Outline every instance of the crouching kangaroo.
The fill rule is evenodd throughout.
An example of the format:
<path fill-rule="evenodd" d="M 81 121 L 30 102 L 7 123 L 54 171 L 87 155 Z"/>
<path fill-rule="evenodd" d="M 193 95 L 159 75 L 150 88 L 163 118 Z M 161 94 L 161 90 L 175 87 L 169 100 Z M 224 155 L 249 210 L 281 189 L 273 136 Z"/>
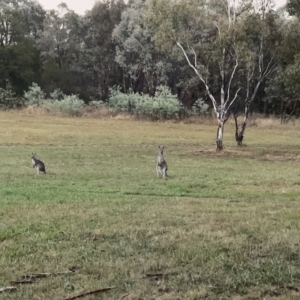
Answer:
<path fill-rule="evenodd" d="M 157 176 L 159 177 L 160 173 L 163 177 L 163 178 L 168 177 L 167 173 L 168 167 L 163 155 L 164 146 L 158 146 L 159 150 L 159 152 L 157 158 L 157 162 L 156 166 Z"/>
<path fill-rule="evenodd" d="M 38 175 L 40 172 L 44 172 L 42 173 L 46 174 L 45 165 L 43 162 L 35 158 L 36 154 L 37 153 L 32 153 L 31 159 L 32 161 L 33 168 L 36 168 L 37 172 Z"/>

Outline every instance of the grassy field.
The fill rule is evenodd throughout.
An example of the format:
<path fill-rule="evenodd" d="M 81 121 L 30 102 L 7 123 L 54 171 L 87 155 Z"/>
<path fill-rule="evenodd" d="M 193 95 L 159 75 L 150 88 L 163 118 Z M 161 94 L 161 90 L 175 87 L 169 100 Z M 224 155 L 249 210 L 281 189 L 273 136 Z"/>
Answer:
<path fill-rule="evenodd" d="M 50 116 L 38 116 L 17 112 L 0 112 L 0 288 L 11 285 L 22 276 L 37 273 L 51 272 L 52 276 L 36 279 L 30 284 L 15 284 L 17 291 L 0 293 L 0 299 L 66 299 L 95 290 L 110 287 L 115 288 L 100 294 L 88 296 L 82 299 L 264 299 L 300 299 L 300 221 L 300 148 L 300 132 L 298 126 L 259 126 L 246 129 L 245 147 L 239 148 L 234 143 L 234 127 L 229 123 L 225 129 L 225 150 L 221 153 L 215 153 L 216 126 L 201 124 L 163 123 L 118 119 L 61 118 Z M 155 163 L 159 143 L 165 145 L 165 157 L 169 166 L 169 179 L 156 178 Z M 38 176 L 32 167 L 30 157 L 33 151 L 46 165 L 47 174 Z M 64 272 L 74 267 L 75 272 L 54 276 L 54 273 Z"/>

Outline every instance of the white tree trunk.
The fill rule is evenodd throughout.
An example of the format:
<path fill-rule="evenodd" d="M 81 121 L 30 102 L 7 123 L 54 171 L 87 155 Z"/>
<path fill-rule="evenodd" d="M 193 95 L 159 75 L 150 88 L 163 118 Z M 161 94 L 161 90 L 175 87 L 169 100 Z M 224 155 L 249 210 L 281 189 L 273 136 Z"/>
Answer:
<path fill-rule="evenodd" d="M 238 61 L 236 57 L 236 63 L 232 71 L 230 79 L 228 84 L 227 91 L 227 96 L 225 100 L 225 74 L 223 66 L 220 70 L 222 78 L 221 92 L 220 99 L 220 108 L 218 108 L 218 104 L 213 95 L 212 95 L 208 86 L 202 75 L 199 73 L 197 63 L 197 56 L 194 49 L 190 48 L 194 56 L 194 64 L 192 64 L 185 50 L 181 44 L 177 41 L 176 43 L 183 53 L 189 65 L 194 71 L 200 80 L 204 85 L 210 99 L 213 105 L 214 111 L 217 117 L 218 122 L 217 145 L 217 151 L 223 150 L 223 134 L 225 122 L 227 121 L 229 114 L 229 110 L 232 105 L 236 99 L 240 89 L 237 90 L 235 95 L 231 102 L 229 102 L 230 98 L 229 97 L 229 93 L 231 86 L 232 80 L 238 66 Z M 223 53 L 226 50 L 224 49 Z"/>
<path fill-rule="evenodd" d="M 223 138 L 224 126 L 225 122 L 219 121 L 219 123 L 217 131 L 217 137 L 216 142 L 217 148 L 216 150 L 218 151 L 222 151 L 223 149 Z"/>

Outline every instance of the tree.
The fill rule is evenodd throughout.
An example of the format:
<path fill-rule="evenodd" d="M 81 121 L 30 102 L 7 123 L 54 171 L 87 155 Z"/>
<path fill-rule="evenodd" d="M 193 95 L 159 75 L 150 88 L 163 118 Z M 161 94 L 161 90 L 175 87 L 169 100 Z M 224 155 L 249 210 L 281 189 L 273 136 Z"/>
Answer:
<path fill-rule="evenodd" d="M 152 95 L 154 95 L 157 86 L 162 85 L 166 85 L 168 81 L 168 72 L 172 70 L 172 65 L 166 54 L 157 51 L 154 44 L 151 40 L 153 33 L 143 25 L 143 18 L 145 7 L 145 0 L 136 0 L 131 2 L 127 8 L 122 14 L 121 22 L 119 24 L 113 31 L 113 39 L 117 46 L 116 49 L 116 61 L 124 72 L 123 87 L 126 93 L 126 80 L 134 92 L 145 93 Z"/>
<path fill-rule="evenodd" d="M 157 45 L 163 49 L 167 49 L 172 50 L 175 45 L 183 54 L 187 62 L 204 86 L 212 105 L 218 121 L 217 136 L 216 142 L 217 150 L 223 150 L 223 137 L 224 127 L 230 113 L 230 108 L 237 98 L 239 88 L 232 91 L 233 81 L 239 65 L 239 53 L 240 47 L 236 32 L 236 28 L 243 13 L 244 7 L 236 5 L 235 1 L 217 1 L 206 2 L 199 0 L 188 1 L 184 0 L 172 1 L 152 0 L 149 5 L 148 24 L 155 32 L 154 39 Z M 213 94 L 211 87 L 215 81 L 218 85 L 219 102 L 216 98 L 216 93 Z M 230 96 L 233 91 L 233 97 Z"/>
<path fill-rule="evenodd" d="M 35 31 L 42 26 L 42 21 L 44 12 L 40 5 L 33 1 L 29 1 L 25 0 L 21 1 L 8 1 L 6 0 L 1 3 L 0 10 L 0 87 L 5 89 L 9 87 L 10 88 L 19 95 L 30 85 L 33 80 L 37 80 L 40 76 L 40 68 L 39 53 L 35 45 Z"/>
<path fill-rule="evenodd" d="M 48 94 L 57 88 L 61 89 L 64 93 L 69 94 L 77 92 L 73 73 L 71 69 L 75 59 L 78 55 L 80 48 L 80 38 L 78 33 L 81 19 L 74 11 L 68 9 L 66 4 L 63 3 L 59 5 L 57 10 L 52 10 L 48 11 L 43 25 L 43 30 L 38 32 L 38 47 L 41 52 L 41 57 L 43 64 L 42 86 Z"/>
<path fill-rule="evenodd" d="M 275 21 L 277 17 L 272 10 L 272 3 L 268 0 L 261 0 L 260 2 L 256 2 L 256 6 L 253 6 L 242 25 L 240 29 L 241 40 L 243 39 L 245 44 L 242 61 L 243 66 L 242 69 L 246 82 L 245 86 L 244 111 L 243 121 L 240 130 L 238 124 L 238 114 L 236 111 L 234 114 L 236 129 L 235 135 L 237 144 L 241 146 L 243 141 L 251 104 L 254 100 L 261 86 L 274 70 L 277 64 L 274 56 L 276 47 L 276 42 L 279 41 L 278 26 Z"/>
<path fill-rule="evenodd" d="M 33 0 L 2 0 L 0 4 L 0 10 L 3 12 L 11 11 L 9 12 L 17 12 L 21 15 L 22 19 L 21 23 L 23 32 L 25 37 L 33 37 L 35 40 L 37 37 L 37 32 L 43 28 L 43 21 L 45 17 L 46 12 L 39 3 Z M 8 20 L 8 22 L 1 23 L 3 27 L 5 23 L 7 25 L 11 24 Z"/>
<path fill-rule="evenodd" d="M 121 71 L 115 60 L 116 51 L 115 44 L 112 40 L 112 34 L 113 30 L 119 23 L 121 19 L 121 14 L 125 7 L 124 1 L 121 0 L 117 1 L 96 2 L 91 11 L 87 12 L 83 19 L 83 33 L 80 52 L 77 60 L 73 67 L 77 72 L 83 75 L 81 84 L 92 98 L 99 99 L 106 99 L 109 91 L 109 87 L 121 82 L 122 82 Z"/>
<path fill-rule="evenodd" d="M 287 11 L 291 16 L 295 16 L 299 18 L 300 16 L 300 0 L 288 0 L 286 6 Z"/>
<path fill-rule="evenodd" d="M 299 116 L 300 101 L 299 96 L 300 88 L 299 84 L 300 76 L 300 25 L 299 18 L 286 18 L 282 17 L 280 25 L 280 41 L 276 47 L 276 59 L 278 67 L 273 78 L 268 83 L 266 90 L 267 95 L 266 100 L 272 104 L 273 113 L 279 115 L 282 123 L 286 123 L 294 116 Z"/>

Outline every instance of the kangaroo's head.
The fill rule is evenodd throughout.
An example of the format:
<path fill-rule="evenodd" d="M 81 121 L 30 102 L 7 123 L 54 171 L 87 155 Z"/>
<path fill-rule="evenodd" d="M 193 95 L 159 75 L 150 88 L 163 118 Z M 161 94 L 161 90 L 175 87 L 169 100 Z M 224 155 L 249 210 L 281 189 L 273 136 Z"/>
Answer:
<path fill-rule="evenodd" d="M 36 154 L 37 153 L 32 153 L 31 158 L 33 160 L 37 159 L 35 158 Z"/>
<path fill-rule="evenodd" d="M 164 147 L 165 146 L 159 146 L 161 145 L 158 146 L 159 150 L 159 154 L 162 155 L 163 155 Z"/>

